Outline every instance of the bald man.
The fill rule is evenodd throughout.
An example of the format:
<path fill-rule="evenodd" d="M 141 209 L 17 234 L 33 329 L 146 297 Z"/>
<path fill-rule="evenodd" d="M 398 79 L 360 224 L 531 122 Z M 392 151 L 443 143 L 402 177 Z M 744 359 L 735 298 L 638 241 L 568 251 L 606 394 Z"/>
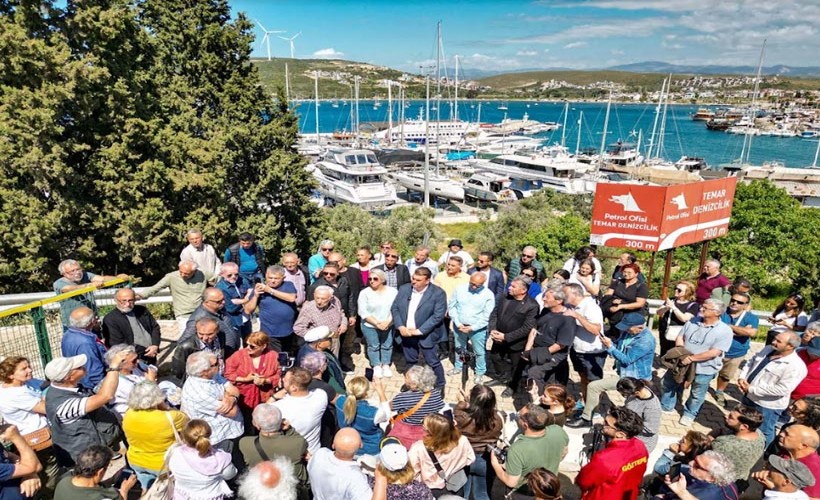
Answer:
<path fill-rule="evenodd" d="M 808 467 L 815 479 L 815 485 L 803 488 L 803 491 L 811 498 L 816 498 L 820 497 L 820 455 L 817 454 L 817 450 L 820 445 L 820 437 L 815 430 L 807 426 L 795 424 L 783 428 L 779 434 L 778 443 L 782 451 L 781 456 L 784 458 L 790 458 L 799 461 Z"/>
<path fill-rule="evenodd" d="M 283 500 L 297 500 L 297 481 L 289 461 L 286 457 L 276 457 L 268 461 L 262 462 L 250 469 L 246 475 L 240 481 L 238 493 L 243 500 L 266 500 L 270 499 Z"/>
<path fill-rule="evenodd" d="M 64 332 L 61 342 L 61 353 L 64 358 L 80 355 L 85 355 L 87 359 L 85 367 L 86 373 L 79 384 L 87 389 L 92 389 L 105 378 L 107 365 L 104 359 L 105 348 L 99 341 L 94 331 L 99 323 L 95 313 L 90 307 L 80 306 L 73 310 L 69 316 L 69 328 Z"/>
<path fill-rule="evenodd" d="M 122 344 L 134 345 L 138 354 L 142 360 L 150 364 L 155 364 L 160 344 L 161 330 L 159 325 L 148 309 L 144 306 L 135 304 L 136 294 L 131 288 L 121 288 L 115 295 L 115 309 L 108 313 L 103 319 L 102 332 L 107 346 Z"/>
<path fill-rule="evenodd" d="M 169 288 L 172 298 L 174 314 L 177 322 L 179 332 L 183 332 L 190 316 L 202 302 L 202 295 L 208 285 L 211 275 L 204 271 L 198 269 L 197 264 L 192 261 L 181 261 L 178 270 L 167 274 L 157 283 L 153 286 L 138 292 L 137 300 L 151 297 L 161 290 Z"/>
<path fill-rule="evenodd" d="M 361 448 L 362 444 L 360 435 L 355 429 L 348 427 L 339 430 L 334 438 L 332 451 L 326 448 L 319 448 L 308 463 L 308 468 L 314 500 L 334 500 L 338 499 L 359 500 L 370 500 L 372 496 L 372 491 L 365 476 L 354 458 Z"/>
<path fill-rule="evenodd" d="M 490 316 L 495 305 L 495 294 L 485 286 L 487 277 L 482 271 L 470 275 L 468 283 L 456 287 L 449 302 L 448 310 L 454 335 L 455 348 L 457 352 L 467 348 L 468 340 L 471 345 L 472 351 L 475 356 L 475 384 L 483 384 L 486 371 L 486 344 L 487 328 Z M 462 357 L 457 354 L 455 360 L 454 369 L 449 372 L 450 376 L 461 374 L 463 367 Z"/>
<path fill-rule="evenodd" d="M 180 344 L 197 333 L 196 324 L 197 320 L 204 318 L 210 318 L 217 322 L 218 326 L 218 338 L 224 350 L 226 359 L 237 350 L 241 347 L 241 338 L 238 332 L 234 329 L 229 315 L 225 309 L 225 298 L 223 292 L 217 288 L 207 288 L 202 295 L 202 302 L 190 316 L 187 322 L 184 330 L 177 343 Z"/>

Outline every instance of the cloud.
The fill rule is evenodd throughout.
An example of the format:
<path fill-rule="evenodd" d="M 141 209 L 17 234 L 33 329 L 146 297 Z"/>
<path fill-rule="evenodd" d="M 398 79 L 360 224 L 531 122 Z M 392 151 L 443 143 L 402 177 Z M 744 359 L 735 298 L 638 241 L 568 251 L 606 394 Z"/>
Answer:
<path fill-rule="evenodd" d="M 567 44 L 562 48 L 566 49 L 581 48 L 588 46 L 588 42 L 572 42 Z"/>
<path fill-rule="evenodd" d="M 521 50 L 516 53 L 517 56 L 534 56 L 538 54 L 538 52 L 533 50 Z"/>
<path fill-rule="evenodd" d="M 610 49 L 610 54 L 617 56 L 621 56 L 625 55 L 625 52 L 622 50 L 616 49 L 612 49 L 611 51 Z"/>
<path fill-rule="evenodd" d="M 336 51 L 333 47 L 318 50 L 313 53 L 312 56 L 317 58 L 326 59 L 333 59 L 340 58 L 344 56 L 343 52 Z"/>
<path fill-rule="evenodd" d="M 532 44 L 536 43 L 545 44 L 560 43 L 617 37 L 649 37 L 657 31 L 669 28 L 675 24 L 673 19 L 666 17 L 652 17 L 632 20 L 614 19 L 608 21 L 602 20 L 599 23 L 576 25 L 559 32 L 502 40 L 500 42 L 509 44 L 524 43 Z"/>

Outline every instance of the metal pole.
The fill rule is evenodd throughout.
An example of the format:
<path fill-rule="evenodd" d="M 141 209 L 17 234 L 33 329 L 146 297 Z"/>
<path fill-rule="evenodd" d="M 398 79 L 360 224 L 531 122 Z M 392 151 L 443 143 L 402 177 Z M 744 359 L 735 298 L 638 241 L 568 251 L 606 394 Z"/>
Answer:
<path fill-rule="evenodd" d="M 707 240 L 703 242 L 701 250 L 700 261 L 699 267 L 697 273 L 698 277 L 702 273 L 705 265 L 705 263 L 708 257 L 708 251 L 710 240 Z"/>
<path fill-rule="evenodd" d="M 429 208 L 429 141 L 429 126 L 430 96 L 430 86 L 429 75 L 425 75 L 426 83 L 426 105 L 425 128 L 425 153 L 424 176 L 424 197 L 423 204 L 424 208 Z"/>
<path fill-rule="evenodd" d="M 661 299 L 665 301 L 668 297 L 668 288 L 669 280 L 671 276 L 671 269 L 674 251 L 674 248 L 667 250 L 665 262 L 664 274 L 661 292 Z"/>
<path fill-rule="evenodd" d="M 316 134 L 316 138 L 317 146 L 321 144 L 320 138 L 319 123 L 319 107 L 318 84 L 319 75 L 318 70 L 315 73 L 315 83 L 314 87 L 315 97 L 315 118 Z"/>
<path fill-rule="evenodd" d="M 652 277 L 653 277 L 654 268 L 656 252 L 652 252 L 652 255 L 650 259 L 650 265 L 649 272 L 647 278 L 647 286 L 651 286 Z"/>

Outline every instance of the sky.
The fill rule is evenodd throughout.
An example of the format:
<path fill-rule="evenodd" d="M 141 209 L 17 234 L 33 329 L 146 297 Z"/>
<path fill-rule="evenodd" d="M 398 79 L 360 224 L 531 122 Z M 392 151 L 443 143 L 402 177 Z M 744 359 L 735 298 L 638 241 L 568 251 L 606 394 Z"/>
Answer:
<path fill-rule="evenodd" d="M 400 0 L 389 1 L 309 0 L 228 0 L 234 13 L 241 11 L 268 29 L 288 32 L 270 35 L 272 56 L 287 57 L 290 53 L 289 42 L 276 37 L 300 35 L 293 40 L 296 58 L 339 58 L 382 65 L 416 73 L 435 59 L 436 21 L 441 21 L 444 52 L 449 67 L 458 54 L 461 67 L 479 70 L 507 71 L 534 68 L 596 69 L 643 61 L 661 61 L 676 64 L 707 64 L 756 66 L 763 40 L 767 39 L 765 65 L 820 66 L 820 0 L 590 0 L 496 1 Z M 264 33 L 257 24 L 252 56 L 267 57 L 266 46 L 260 43 Z"/>

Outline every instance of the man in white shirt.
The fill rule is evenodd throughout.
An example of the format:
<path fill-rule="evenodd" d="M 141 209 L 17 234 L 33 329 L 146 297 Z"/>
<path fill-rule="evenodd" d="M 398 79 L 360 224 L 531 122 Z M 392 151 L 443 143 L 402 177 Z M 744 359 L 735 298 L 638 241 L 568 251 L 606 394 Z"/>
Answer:
<path fill-rule="evenodd" d="M 326 448 L 318 448 L 308 463 L 308 469 L 314 500 L 370 500 L 373 494 L 366 477 L 354 458 L 361 448 L 362 444 L 359 433 L 353 428 L 348 427 L 339 430 L 334 438 L 332 451 Z"/>
<path fill-rule="evenodd" d="M 327 394 L 322 390 L 309 391 L 308 387 L 312 378 L 309 371 L 300 367 L 294 367 L 287 371 L 283 380 L 283 388 L 286 394 L 283 398 L 273 403 L 281 412 L 283 417 L 293 429 L 301 435 L 307 441 L 309 453 L 315 453 L 320 447 L 321 421 L 328 404 Z"/>
<path fill-rule="evenodd" d="M 573 283 L 565 285 L 564 291 L 566 295 L 565 304 L 572 307 L 566 310 L 563 314 L 573 317 L 576 322 L 576 335 L 570 350 L 570 356 L 574 369 L 579 373 L 581 381 L 581 398 L 585 397 L 589 382 L 603 379 L 603 369 L 607 354 L 600 337 L 603 333 L 603 314 L 600 308 L 591 296 L 584 297 L 584 290 L 580 285 Z"/>
<path fill-rule="evenodd" d="M 188 260 L 196 263 L 198 267 L 211 277 L 211 280 L 215 280 L 220 274 L 221 262 L 217 256 L 215 250 L 211 245 L 204 243 L 203 235 L 200 229 L 193 228 L 188 230 L 186 234 L 186 238 L 189 244 L 180 252 L 180 262 Z"/>
<path fill-rule="evenodd" d="M 467 269 L 474 265 L 474 260 L 469 253 L 463 250 L 463 246 L 461 240 L 457 239 L 451 239 L 448 245 L 449 250 L 441 255 L 438 260 L 438 264 L 441 266 L 446 265 L 450 258 L 454 256 L 459 256 L 462 260 L 462 272 L 467 272 Z"/>

